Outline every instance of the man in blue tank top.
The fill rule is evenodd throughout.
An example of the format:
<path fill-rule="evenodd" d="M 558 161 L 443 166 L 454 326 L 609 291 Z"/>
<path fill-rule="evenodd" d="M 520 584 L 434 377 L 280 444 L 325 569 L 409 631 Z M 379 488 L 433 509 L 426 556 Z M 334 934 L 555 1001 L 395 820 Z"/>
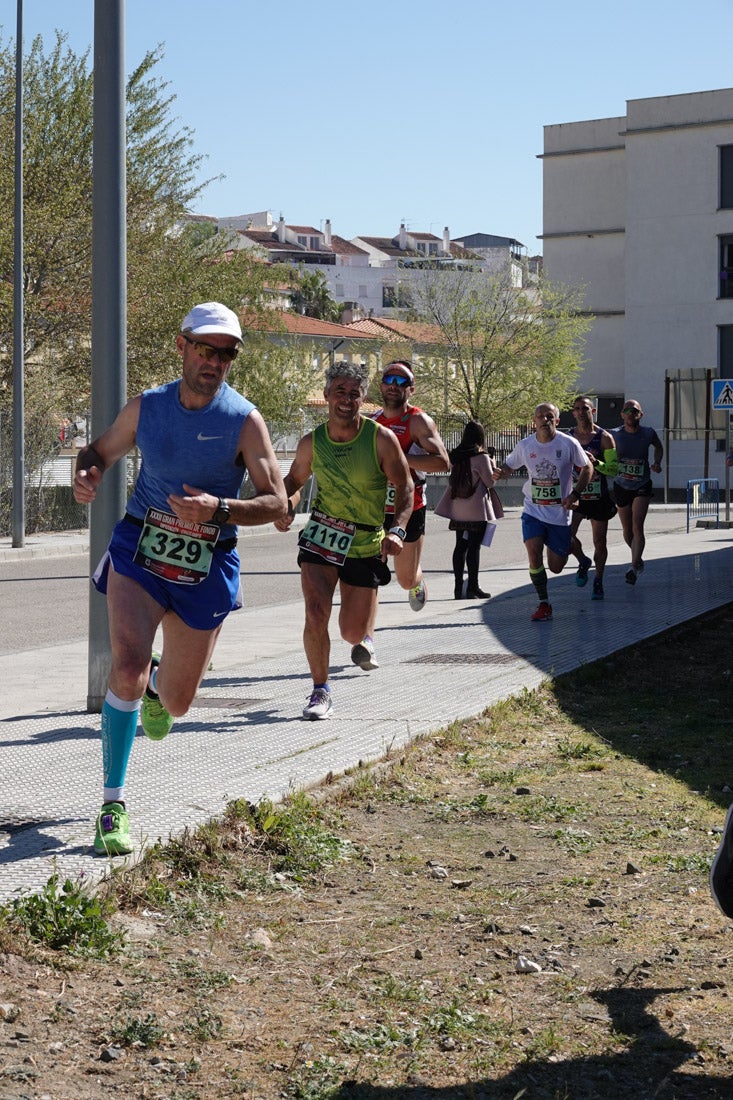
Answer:
<path fill-rule="evenodd" d="M 264 420 L 254 406 L 227 384 L 226 378 L 243 338 L 237 314 L 218 302 L 197 304 L 184 319 L 175 345 L 182 362 L 182 377 L 131 398 L 108 429 L 78 454 L 73 489 L 77 502 L 92 503 L 105 472 L 137 445 L 143 461 L 123 519 L 116 525 L 108 548 L 93 577 L 96 588 L 107 596 L 112 662 L 101 726 L 104 776 L 103 805 L 97 819 L 94 847 L 100 854 L 125 855 L 133 850 L 124 795 L 124 784 L 140 711 L 144 733 L 153 740 L 161 740 L 192 703 L 211 658 L 224 617 L 242 605 L 236 540 L 237 524 L 252 526 L 274 521 L 287 513 L 285 490 Z M 251 500 L 238 499 L 245 469 L 256 491 Z M 163 654 L 151 654 L 157 627 L 163 626 Z"/>

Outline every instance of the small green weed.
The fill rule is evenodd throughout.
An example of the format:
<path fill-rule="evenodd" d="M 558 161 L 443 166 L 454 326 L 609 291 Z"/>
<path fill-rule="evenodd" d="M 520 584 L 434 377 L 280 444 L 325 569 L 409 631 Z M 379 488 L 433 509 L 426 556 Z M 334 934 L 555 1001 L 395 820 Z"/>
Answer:
<path fill-rule="evenodd" d="M 493 786 L 512 787 L 517 784 L 519 772 L 515 769 L 501 771 L 481 770 L 477 771 L 477 778 L 483 785 L 488 787 Z"/>
<path fill-rule="evenodd" d="M 545 796 L 541 795 L 528 800 L 518 800 L 517 815 L 526 822 L 540 823 L 547 820 L 556 821 L 571 820 L 580 815 L 586 816 L 588 807 L 566 802 L 554 796 Z"/>
<path fill-rule="evenodd" d="M 111 904 L 97 895 L 89 893 L 84 886 L 67 878 L 60 886 L 58 874 L 53 874 L 39 893 L 16 898 L 0 911 L 0 921 L 14 926 L 34 941 L 54 950 L 64 950 L 74 955 L 99 958 L 107 957 L 121 950 L 124 942 L 123 936 L 110 928 L 107 921 L 111 908 Z"/>
<path fill-rule="evenodd" d="M 559 742 L 557 749 L 560 759 L 564 761 L 577 760 L 587 760 L 601 757 L 606 755 L 606 750 L 596 745 L 583 741 L 574 741 L 567 740 Z"/>
<path fill-rule="evenodd" d="M 171 968 L 172 972 L 196 984 L 199 993 L 210 993 L 228 986 L 232 983 L 232 975 L 225 971 L 217 970 L 209 971 L 203 968 L 199 963 L 192 959 L 184 959 L 172 963 Z"/>
<path fill-rule="evenodd" d="M 561 1045 L 561 1037 L 555 1026 L 551 1024 L 537 1034 L 533 1036 L 532 1040 L 526 1051 L 526 1056 L 529 1061 L 534 1061 L 541 1062 L 557 1052 Z"/>
<path fill-rule="evenodd" d="M 110 1034 L 113 1041 L 118 1044 L 128 1046 L 137 1045 L 147 1048 L 155 1047 L 161 1041 L 165 1034 L 165 1030 L 154 1013 L 149 1013 L 143 1017 L 127 1016 L 123 1022 L 112 1027 Z"/>
<path fill-rule="evenodd" d="M 388 973 L 383 980 L 381 990 L 383 996 L 387 999 L 400 1003 L 423 1002 L 428 998 L 423 985 L 403 980 Z"/>
<path fill-rule="evenodd" d="M 484 1018 L 462 1009 L 456 999 L 450 1005 L 438 1009 L 428 1017 L 427 1023 L 429 1030 L 440 1035 L 454 1037 L 471 1033 L 480 1028 Z"/>
<path fill-rule="evenodd" d="M 268 800 L 263 800 L 253 810 L 253 818 L 257 827 L 267 838 L 269 850 L 274 854 L 273 869 L 288 874 L 297 881 L 316 873 L 340 859 L 346 857 L 349 845 L 325 827 L 321 813 L 316 805 L 301 792 L 286 800 L 282 806 L 276 807 Z"/>
<path fill-rule="evenodd" d="M 596 846 L 596 841 L 588 832 L 569 829 L 558 829 L 552 834 L 554 839 L 560 844 L 563 849 L 572 854 L 586 854 L 593 850 Z"/>
<path fill-rule="evenodd" d="M 205 1042 L 217 1038 L 220 1034 L 223 1027 L 223 1023 L 221 1017 L 217 1014 L 212 1012 L 207 1009 L 203 1009 L 195 1015 L 195 1017 L 187 1022 L 184 1029 L 195 1037 L 198 1041 Z"/>
<path fill-rule="evenodd" d="M 342 1094 L 341 1086 L 347 1071 L 345 1066 L 328 1055 L 320 1058 L 308 1059 L 289 1068 L 288 1081 L 282 1095 L 293 1100 L 328 1100 Z"/>
<path fill-rule="evenodd" d="M 364 1029 L 354 1029 L 346 1031 L 341 1035 L 341 1040 L 347 1049 L 364 1052 L 369 1051 L 383 1051 L 392 1050 L 403 1047 L 413 1048 L 419 1040 L 419 1029 L 416 1027 L 404 1029 L 388 1023 L 377 1023 L 370 1030 Z"/>
<path fill-rule="evenodd" d="M 693 853 L 691 854 L 682 854 L 670 856 L 669 854 L 656 855 L 649 858 L 649 863 L 663 865 L 665 870 L 673 873 L 696 872 L 708 876 L 712 861 L 713 855 Z"/>

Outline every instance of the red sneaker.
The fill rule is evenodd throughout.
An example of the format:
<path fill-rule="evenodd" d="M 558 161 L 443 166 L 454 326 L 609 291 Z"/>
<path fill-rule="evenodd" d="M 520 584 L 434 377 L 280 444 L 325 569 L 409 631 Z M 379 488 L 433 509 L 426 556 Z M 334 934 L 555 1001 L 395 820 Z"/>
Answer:
<path fill-rule="evenodd" d="M 541 602 L 535 612 L 531 617 L 531 621 L 548 621 L 552 619 L 552 608 L 550 604 L 546 602 Z"/>

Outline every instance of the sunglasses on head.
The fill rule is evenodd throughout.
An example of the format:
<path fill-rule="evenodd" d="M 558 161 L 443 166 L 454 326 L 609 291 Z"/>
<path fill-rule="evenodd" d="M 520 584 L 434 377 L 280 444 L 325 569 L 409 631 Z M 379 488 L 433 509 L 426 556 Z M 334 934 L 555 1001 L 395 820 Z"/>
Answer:
<path fill-rule="evenodd" d="M 183 336 L 187 343 L 192 345 L 197 354 L 207 362 L 211 361 L 215 356 L 219 357 L 220 362 L 225 363 L 230 363 L 237 357 L 239 349 L 237 346 L 219 348 L 190 338 L 184 332 Z"/>
<path fill-rule="evenodd" d="M 386 385 L 397 385 L 401 387 L 407 387 L 411 385 L 409 379 L 400 374 L 388 374 L 382 377 L 382 383 Z"/>

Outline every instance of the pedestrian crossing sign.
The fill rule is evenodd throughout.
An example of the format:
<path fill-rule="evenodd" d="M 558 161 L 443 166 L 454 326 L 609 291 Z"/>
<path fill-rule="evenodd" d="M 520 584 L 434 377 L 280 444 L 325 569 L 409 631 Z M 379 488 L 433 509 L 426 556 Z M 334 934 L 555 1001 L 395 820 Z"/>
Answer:
<path fill-rule="evenodd" d="M 733 411 L 733 379 L 712 379 L 713 391 L 713 410 L 726 410 Z"/>

